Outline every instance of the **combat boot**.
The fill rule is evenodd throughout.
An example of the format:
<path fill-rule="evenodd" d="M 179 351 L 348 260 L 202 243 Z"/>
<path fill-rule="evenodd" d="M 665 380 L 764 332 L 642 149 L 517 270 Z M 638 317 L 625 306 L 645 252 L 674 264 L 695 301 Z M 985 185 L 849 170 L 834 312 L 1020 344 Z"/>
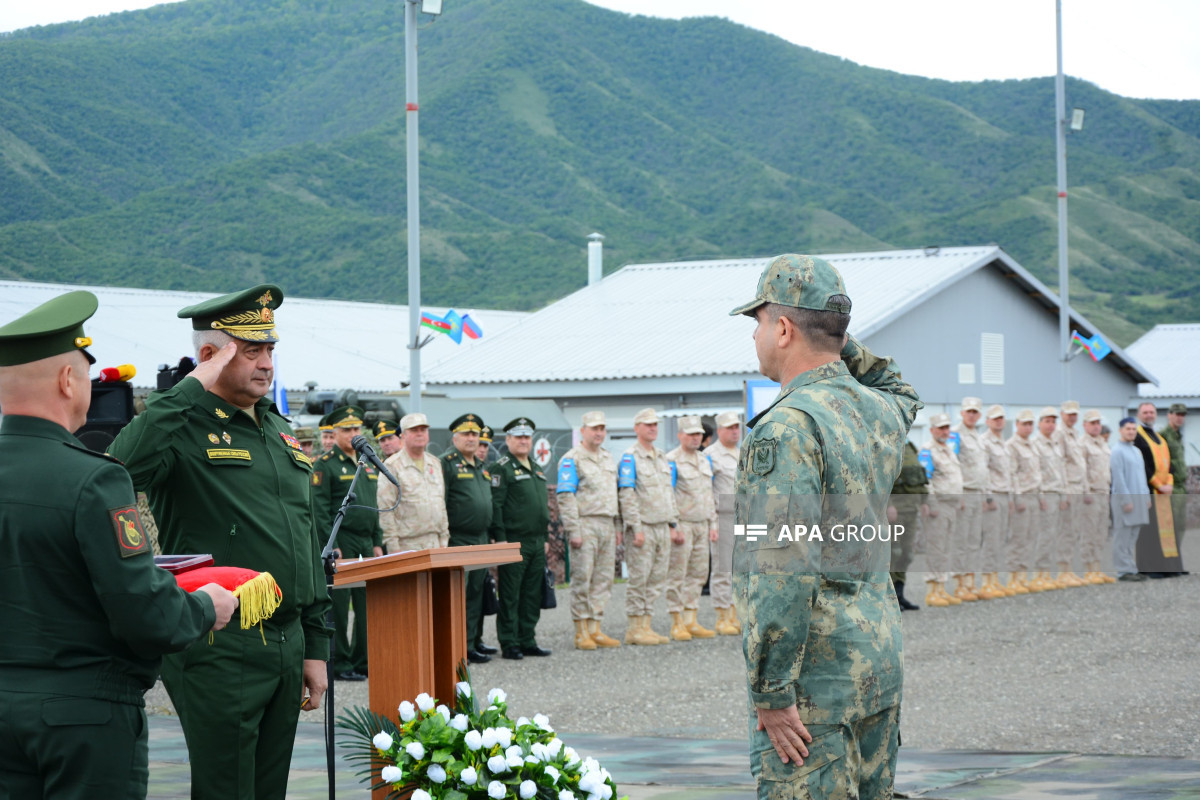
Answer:
<path fill-rule="evenodd" d="M 713 630 L 707 629 L 698 623 L 697 617 L 698 609 L 685 609 L 684 616 L 686 628 L 688 632 L 692 637 L 701 639 L 714 638 L 716 634 Z"/>
<path fill-rule="evenodd" d="M 736 612 L 736 606 L 731 605 L 727 610 L 728 617 L 727 619 L 729 624 L 730 624 L 736 629 L 736 633 L 740 634 L 742 631 L 742 627 Z"/>
<path fill-rule="evenodd" d="M 962 605 L 963 600 L 955 596 L 947 591 L 943 583 L 938 583 L 938 590 L 941 597 L 951 606 Z"/>
<path fill-rule="evenodd" d="M 908 600 L 905 596 L 905 581 L 896 581 L 894 585 L 897 597 L 898 604 L 901 611 L 918 610 L 921 608 Z"/>
<path fill-rule="evenodd" d="M 1057 583 L 1065 588 L 1082 586 L 1086 584 L 1070 569 L 1069 562 L 1059 562 L 1060 572 L 1055 581 Z"/>
<path fill-rule="evenodd" d="M 574 645 L 575 649 L 584 650 L 594 650 L 598 647 L 589 635 L 588 628 L 588 620 L 575 620 L 575 634 Z"/>
<path fill-rule="evenodd" d="M 664 644 L 669 643 L 671 639 L 658 633 L 651 627 L 652 615 L 648 614 L 643 616 L 643 631 L 655 640 L 659 644 Z"/>
<path fill-rule="evenodd" d="M 1020 572 L 1012 572 L 1010 575 L 1010 580 L 1006 588 L 1006 593 L 1010 593 L 1014 595 L 1024 594 L 1028 594 L 1032 591 L 1026 580 L 1025 574 Z"/>
<path fill-rule="evenodd" d="M 931 580 L 927 582 L 928 591 L 925 600 L 926 605 L 932 607 L 946 607 L 952 604 L 942 595 L 946 594 L 941 590 L 940 582 Z"/>
<path fill-rule="evenodd" d="M 684 612 L 671 612 L 672 624 L 669 633 L 670 639 L 678 641 L 690 641 L 692 637 L 683 620 Z"/>
<path fill-rule="evenodd" d="M 984 600 L 999 599 L 1007 596 L 1003 588 L 999 586 L 996 577 L 996 573 L 984 573 L 983 585 L 976 593 L 979 598 Z"/>
<path fill-rule="evenodd" d="M 967 583 L 966 576 L 955 576 L 956 588 L 953 596 L 961 601 L 972 602 L 976 601 L 980 598 L 967 587 Z"/>
<path fill-rule="evenodd" d="M 643 621 L 645 618 L 639 615 L 628 616 L 627 630 L 625 637 L 625 644 L 644 646 L 657 645 L 658 641 L 656 637 L 647 634 L 643 629 Z"/>
<path fill-rule="evenodd" d="M 600 620 L 592 619 L 588 621 L 588 632 L 591 639 L 598 648 L 616 648 L 621 646 L 620 642 L 615 639 L 604 634 L 600 629 Z"/>
<path fill-rule="evenodd" d="M 732 623 L 731 618 L 732 607 L 728 608 L 716 608 L 718 617 L 715 630 L 718 635 L 736 635 L 740 633 L 739 629 Z"/>

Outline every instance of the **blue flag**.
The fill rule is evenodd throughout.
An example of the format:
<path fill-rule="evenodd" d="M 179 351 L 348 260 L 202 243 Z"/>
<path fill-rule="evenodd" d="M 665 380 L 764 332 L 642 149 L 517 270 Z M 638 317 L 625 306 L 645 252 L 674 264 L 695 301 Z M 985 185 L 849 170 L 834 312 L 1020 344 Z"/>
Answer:
<path fill-rule="evenodd" d="M 288 405 L 286 390 L 280 381 L 280 374 L 278 364 L 278 353 L 273 353 L 273 370 L 274 378 L 272 390 L 273 395 L 273 399 L 278 409 L 280 414 L 286 416 L 290 413 Z"/>

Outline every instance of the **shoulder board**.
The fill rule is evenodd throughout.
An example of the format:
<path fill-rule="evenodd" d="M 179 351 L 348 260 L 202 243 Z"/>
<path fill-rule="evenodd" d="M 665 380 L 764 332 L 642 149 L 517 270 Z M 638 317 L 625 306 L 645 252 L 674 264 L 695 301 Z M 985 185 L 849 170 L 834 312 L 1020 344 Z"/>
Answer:
<path fill-rule="evenodd" d="M 320 461 L 328 461 L 333 455 L 333 451 L 328 451 L 321 456 Z"/>
<path fill-rule="evenodd" d="M 510 462 L 510 456 L 506 455 L 501 458 L 496 465 L 504 465 Z"/>
<path fill-rule="evenodd" d="M 90 455 L 95 456 L 119 465 L 124 465 L 123 462 L 107 453 L 96 452 L 88 448 L 81 443 L 68 441 L 63 443 L 73 449 Z"/>

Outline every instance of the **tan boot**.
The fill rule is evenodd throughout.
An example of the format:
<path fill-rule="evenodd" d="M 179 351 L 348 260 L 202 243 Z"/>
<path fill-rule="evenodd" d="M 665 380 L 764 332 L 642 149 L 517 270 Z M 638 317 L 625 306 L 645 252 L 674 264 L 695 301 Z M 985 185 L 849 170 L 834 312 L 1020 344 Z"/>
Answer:
<path fill-rule="evenodd" d="M 1011 596 L 1029 593 L 1029 589 L 1024 583 L 1024 578 L 1023 573 L 1011 572 L 1009 581 L 1005 587 L 1005 593 Z"/>
<path fill-rule="evenodd" d="M 985 573 L 983 580 L 983 586 L 975 593 L 983 600 L 1000 599 L 1007 596 L 1003 588 L 999 585 L 996 573 Z"/>
<path fill-rule="evenodd" d="M 625 638 L 625 644 L 644 646 L 657 645 L 658 643 L 657 637 L 646 633 L 643 629 L 643 621 L 645 618 L 640 615 L 629 616 Z"/>
<path fill-rule="evenodd" d="M 703 627 L 697 620 L 698 609 L 693 608 L 691 609 L 685 609 L 684 614 L 685 623 L 687 630 L 693 638 L 705 639 L 710 638 L 714 638 L 716 635 L 715 631 Z"/>
<path fill-rule="evenodd" d="M 927 594 L 925 598 L 925 605 L 932 607 L 947 607 L 951 604 L 943 597 L 944 593 L 939 582 L 931 580 L 927 582 Z"/>
<path fill-rule="evenodd" d="M 575 649 L 584 650 L 595 650 L 597 646 L 590 636 L 588 630 L 588 620 L 581 620 L 575 620 L 575 634 L 574 645 Z"/>
<path fill-rule="evenodd" d="M 719 635 L 735 635 L 739 633 L 738 629 L 734 626 L 730 620 L 730 616 L 731 608 L 717 608 L 716 611 L 718 616 L 715 631 Z"/>
<path fill-rule="evenodd" d="M 732 605 L 727 609 L 728 621 L 735 629 L 739 635 L 742 631 L 742 626 L 740 620 L 738 619 L 735 606 Z"/>
<path fill-rule="evenodd" d="M 670 639 L 678 641 L 689 641 L 693 638 L 690 633 L 684 621 L 684 614 L 687 612 L 671 612 L 672 624 L 669 633 Z"/>
<path fill-rule="evenodd" d="M 1063 586 L 1064 588 L 1069 587 L 1073 588 L 1086 585 L 1070 568 L 1069 562 L 1059 562 L 1060 572 L 1056 580 L 1056 582 Z"/>
<path fill-rule="evenodd" d="M 966 576 L 958 576 L 955 578 L 956 584 L 956 588 L 953 596 L 961 601 L 969 602 L 973 602 L 979 599 L 977 595 L 968 588 L 967 583 Z"/>
<path fill-rule="evenodd" d="M 646 634 L 655 639 L 658 644 L 665 644 L 671 641 L 669 637 L 661 635 L 651 627 L 652 615 L 647 614 L 643 618 L 643 630 Z"/>
<path fill-rule="evenodd" d="M 588 622 L 588 632 L 591 639 L 598 648 L 616 648 L 621 646 L 621 643 L 615 639 L 604 634 L 600 629 L 600 621 L 595 619 L 590 619 Z"/>

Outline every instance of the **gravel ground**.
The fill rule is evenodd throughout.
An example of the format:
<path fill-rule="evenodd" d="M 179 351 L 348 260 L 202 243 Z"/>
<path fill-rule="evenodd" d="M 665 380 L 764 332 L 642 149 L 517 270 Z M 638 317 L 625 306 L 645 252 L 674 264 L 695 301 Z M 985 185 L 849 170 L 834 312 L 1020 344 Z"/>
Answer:
<path fill-rule="evenodd" d="M 904 745 L 916 748 L 1085 752 L 1200 758 L 1200 574 L 1164 580 L 1073 589 L 903 614 L 906 673 L 902 728 Z M 471 673 L 477 689 L 504 688 L 513 716 L 546 713 L 556 728 L 568 732 L 742 740 L 746 735 L 744 674 L 739 637 L 584 652 L 574 650 L 567 589 L 558 590 L 559 608 L 543 613 L 538 643 L 554 651 L 552 657 L 474 665 Z M 615 586 L 604 631 L 620 639 L 624 631 L 624 585 Z M 366 683 L 337 683 L 337 706 L 367 703 Z M 170 713 L 169 699 L 159 685 L 146 696 L 150 713 Z M 1200 535 L 1185 541 L 1185 563 L 1200 565 Z M 715 619 L 707 598 L 702 599 L 700 621 L 711 628 Z M 661 599 L 654 627 L 665 634 L 667 616 Z M 487 618 L 486 641 L 495 645 L 494 617 Z"/>

